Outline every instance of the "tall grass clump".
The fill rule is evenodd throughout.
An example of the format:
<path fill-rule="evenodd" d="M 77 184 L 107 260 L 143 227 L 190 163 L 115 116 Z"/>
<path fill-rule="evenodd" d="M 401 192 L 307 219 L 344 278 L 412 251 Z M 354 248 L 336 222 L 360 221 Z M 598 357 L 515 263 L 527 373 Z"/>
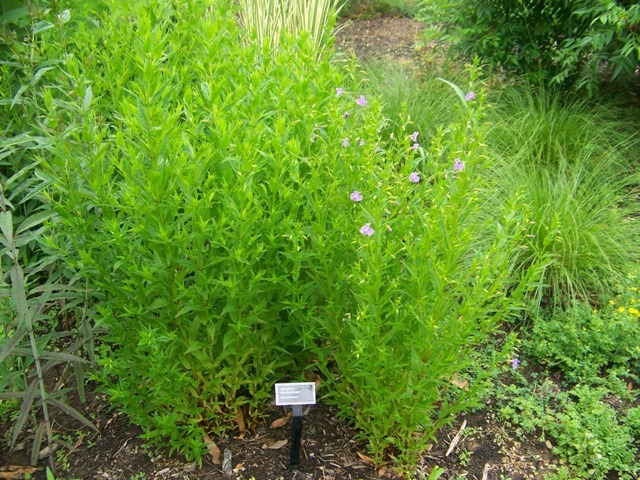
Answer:
<path fill-rule="evenodd" d="M 640 258 L 638 230 L 638 174 L 635 159 L 640 151 L 638 138 L 623 120 L 619 120 L 604 106 L 592 105 L 580 100 L 563 101 L 552 91 L 520 87 L 504 93 L 495 112 L 495 125 L 490 136 L 490 144 L 494 155 L 501 159 L 502 165 L 498 174 L 505 199 L 518 193 L 527 226 L 527 237 L 521 256 L 522 267 L 541 261 L 547 264 L 542 282 L 536 294 L 539 304 L 566 305 L 577 298 L 598 303 L 600 295 L 612 295 L 616 284 L 621 281 Z"/>
<path fill-rule="evenodd" d="M 513 201 L 485 216 L 482 206 L 490 185 L 482 173 L 491 163 L 482 145 L 486 130 L 481 92 L 455 90 L 452 121 L 424 142 L 421 131 L 407 125 L 392 138 L 382 134 L 387 124 L 378 101 L 308 38 L 283 35 L 278 48 L 245 40 L 232 1 L 218 0 L 207 7 L 194 0 L 170 6 L 159 0 L 124 7 L 119 1 L 104 0 L 99 33 L 88 26 L 74 34 L 58 87 L 46 89 L 53 98 L 40 104 L 39 129 L 51 139 L 51 154 L 40 172 L 58 220 L 47 244 L 67 261 L 67 268 L 91 286 L 98 324 L 106 328 L 112 349 L 101 361 L 99 377 L 114 403 L 143 428 L 146 437 L 200 461 L 210 437 L 249 428 L 264 415 L 275 381 L 302 379 L 305 370 L 318 370 L 324 379 L 322 397 L 352 419 L 378 463 L 391 453 L 409 473 L 437 428 L 480 399 L 487 375 L 502 357 L 482 355 L 479 349 L 506 316 L 516 311 L 527 279 L 510 275 L 522 236 Z M 63 109 L 65 122 L 51 125 Z M 44 32 L 53 40 L 60 30 Z"/>
<path fill-rule="evenodd" d="M 256 37 L 257 41 L 261 44 L 265 42 L 272 48 L 278 47 L 281 35 L 285 33 L 290 35 L 297 36 L 303 33 L 309 34 L 317 48 L 327 44 L 331 37 L 331 30 L 335 23 L 336 16 L 342 6 L 339 0 L 243 0 L 239 1 L 240 9 L 240 17 L 242 25 Z"/>

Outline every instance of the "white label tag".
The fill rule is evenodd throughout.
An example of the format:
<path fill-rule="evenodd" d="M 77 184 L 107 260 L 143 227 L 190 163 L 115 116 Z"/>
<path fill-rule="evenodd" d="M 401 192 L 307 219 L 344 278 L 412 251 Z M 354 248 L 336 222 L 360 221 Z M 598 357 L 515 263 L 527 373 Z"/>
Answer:
<path fill-rule="evenodd" d="M 280 406 L 293 405 L 308 405 L 316 403 L 315 388 L 315 382 L 306 382 L 304 383 L 280 383 L 275 385 L 276 405 Z"/>

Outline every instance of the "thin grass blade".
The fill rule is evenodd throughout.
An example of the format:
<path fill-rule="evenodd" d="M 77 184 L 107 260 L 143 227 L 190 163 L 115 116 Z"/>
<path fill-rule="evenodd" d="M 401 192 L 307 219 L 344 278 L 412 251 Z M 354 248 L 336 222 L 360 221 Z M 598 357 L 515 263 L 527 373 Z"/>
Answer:
<path fill-rule="evenodd" d="M 90 428 L 98 433 L 99 431 L 96 426 L 91 423 L 87 418 L 78 411 L 72 407 L 54 398 L 47 398 L 46 402 L 50 405 L 54 406 L 62 410 L 74 418 Z"/>

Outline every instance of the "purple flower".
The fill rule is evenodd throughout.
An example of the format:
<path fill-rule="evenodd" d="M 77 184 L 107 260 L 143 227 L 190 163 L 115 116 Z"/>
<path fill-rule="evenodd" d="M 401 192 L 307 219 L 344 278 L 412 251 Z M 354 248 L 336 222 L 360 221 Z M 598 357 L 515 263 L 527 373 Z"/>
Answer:
<path fill-rule="evenodd" d="M 356 98 L 356 103 L 361 106 L 366 106 L 368 103 L 364 95 L 361 95 L 357 100 Z"/>
<path fill-rule="evenodd" d="M 337 89 L 336 87 L 336 97 L 337 97 L 343 94 L 344 92 L 342 88 L 338 87 Z"/>
<path fill-rule="evenodd" d="M 521 361 L 517 358 L 515 358 L 511 360 L 512 368 L 514 371 L 518 369 L 520 362 Z"/>
<path fill-rule="evenodd" d="M 418 172 L 412 172 L 409 176 L 409 181 L 413 183 L 419 183 L 420 181 L 420 177 Z"/>
<path fill-rule="evenodd" d="M 454 163 L 453 168 L 454 172 L 459 172 L 463 170 L 464 170 L 465 166 L 464 162 L 459 158 L 454 159 Z"/>
<path fill-rule="evenodd" d="M 344 138 L 342 144 L 344 148 L 349 147 L 350 143 L 349 142 L 349 138 Z"/>
<path fill-rule="evenodd" d="M 419 147 L 419 143 L 414 143 L 411 148 L 415 151 L 417 151 Z"/>
<path fill-rule="evenodd" d="M 375 153 L 378 153 L 382 151 L 382 148 L 378 147 L 375 148 Z"/>
<path fill-rule="evenodd" d="M 343 114 L 343 118 L 346 119 L 349 117 L 349 113 L 348 111 Z"/>
<path fill-rule="evenodd" d="M 350 194 L 350 199 L 355 202 L 359 202 L 362 201 L 363 197 L 361 193 L 360 192 L 356 190 Z"/>
<path fill-rule="evenodd" d="M 417 138 L 419 134 L 417 131 L 410 135 L 410 138 L 414 143 L 417 142 Z"/>
<path fill-rule="evenodd" d="M 365 144 L 365 143 L 364 139 L 360 139 L 359 144 L 360 146 L 364 146 Z"/>
<path fill-rule="evenodd" d="M 366 236 L 371 236 L 374 234 L 374 230 L 371 228 L 370 223 L 366 223 L 365 225 L 360 228 L 360 233 Z"/>
<path fill-rule="evenodd" d="M 466 94 L 465 98 L 467 101 L 471 101 L 474 100 L 475 96 L 475 93 L 472 91 L 470 91 L 470 92 Z"/>

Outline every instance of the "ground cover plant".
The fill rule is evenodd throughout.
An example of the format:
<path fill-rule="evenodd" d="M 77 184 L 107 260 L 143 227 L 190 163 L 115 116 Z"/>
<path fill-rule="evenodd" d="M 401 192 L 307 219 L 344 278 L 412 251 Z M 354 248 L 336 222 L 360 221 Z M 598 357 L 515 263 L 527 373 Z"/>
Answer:
<path fill-rule="evenodd" d="M 522 433 L 530 433 L 551 441 L 554 451 L 568 463 L 548 478 L 606 478 L 613 471 L 621 478 L 635 478 L 639 469 L 637 435 L 638 408 L 637 393 L 632 384 L 638 380 L 638 341 L 637 276 L 631 276 L 620 285 L 621 291 L 600 310 L 581 301 L 562 313 L 556 312 L 551 317 L 537 316 L 530 332 L 524 335 L 523 352 L 528 360 L 562 372 L 564 380 L 563 385 L 543 374 L 529 378 L 514 372 L 515 381 L 497 388 L 497 396 L 501 401 L 500 416 L 506 421 L 518 427 Z"/>

